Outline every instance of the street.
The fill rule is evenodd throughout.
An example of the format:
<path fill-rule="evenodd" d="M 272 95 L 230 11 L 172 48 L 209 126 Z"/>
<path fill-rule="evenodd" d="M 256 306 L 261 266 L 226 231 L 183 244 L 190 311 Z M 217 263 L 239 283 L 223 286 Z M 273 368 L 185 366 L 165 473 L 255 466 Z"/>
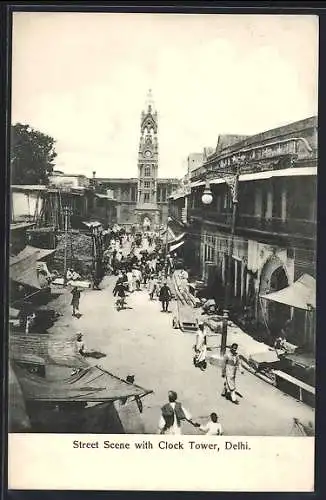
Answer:
<path fill-rule="evenodd" d="M 209 364 L 205 373 L 195 368 L 192 361 L 195 338 L 194 333 L 183 333 L 172 328 L 172 313 L 162 313 L 159 300 L 150 301 L 147 290 L 135 292 L 127 297 L 128 309 L 117 311 L 115 307 L 115 299 L 112 292 L 116 276 L 104 277 L 100 291 L 88 290 L 81 293 L 80 310 L 82 315 L 79 320 L 71 315 L 70 292 L 60 297 L 62 316 L 51 330 L 53 337 L 67 335 L 70 339 L 76 332 L 82 332 L 87 348 L 103 352 L 107 356 L 97 360 L 88 358 L 90 363 L 97 364 L 121 378 L 134 375 L 136 384 L 155 391 L 143 399 L 144 408 L 142 416 L 147 434 L 156 433 L 161 407 L 167 400 L 167 392 L 172 389 L 178 393 L 178 398 L 190 412 L 194 420 L 204 424 L 210 415 L 214 410 L 219 416 L 225 435 L 266 436 L 284 436 L 293 435 L 293 418 L 297 417 L 304 422 L 314 421 L 314 410 L 304 404 L 299 402 L 246 371 L 238 373 L 238 390 L 242 397 L 238 406 L 231 403 L 221 396 L 223 381 L 219 367 Z M 188 423 L 183 423 L 183 434 L 199 434 L 202 433 Z M 176 304 L 172 301 L 170 305 L 171 312 Z"/>

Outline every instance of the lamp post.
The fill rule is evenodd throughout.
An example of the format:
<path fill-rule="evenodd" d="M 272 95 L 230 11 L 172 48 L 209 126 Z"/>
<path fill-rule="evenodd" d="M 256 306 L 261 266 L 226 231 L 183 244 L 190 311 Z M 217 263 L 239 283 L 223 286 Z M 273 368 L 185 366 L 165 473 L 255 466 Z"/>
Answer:
<path fill-rule="evenodd" d="M 227 175 L 226 182 L 231 189 L 232 199 L 232 215 L 230 237 L 227 255 L 228 255 L 227 264 L 223 315 L 222 332 L 220 351 L 221 357 L 225 354 L 227 339 L 227 332 L 229 316 L 230 298 L 231 284 L 232 260 L 234 248 L 234 240 L 238 203 L 238 187 L 241 164 L 244 162 L 244 156 L 232 157 L 232 163 L 236 165 L 236 172 L 231 174 L 229 172 L 217 171 L 220 173 Z M 203 204 L 210 205 L 213 200 L 213 196 L 208 181 L 206 181 L 205 189 L 202 198 Z"/>
<path fill-rule="evenodd" d="M 64 232 L 65 236 L 64 243 L 64 286 L 66 286 L 67 282 L 67 255 L 68 237 L 69 217 L 72 213 L 72 211 L 70 207 L 69 206 L 65 206 L 63 211 L 64 213 Z"/>

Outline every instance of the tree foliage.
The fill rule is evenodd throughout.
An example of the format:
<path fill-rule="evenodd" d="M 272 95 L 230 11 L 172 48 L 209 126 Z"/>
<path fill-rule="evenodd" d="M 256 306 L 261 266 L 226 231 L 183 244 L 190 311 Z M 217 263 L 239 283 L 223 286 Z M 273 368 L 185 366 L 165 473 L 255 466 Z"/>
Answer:
<path fill-rule="evenodd" d="M 11 127 L 11 184 L 48 184 L 49 176 L 52 173 L 54 165 L 53 161 L 57 155 L 55 151 L 55 140 L 51 137 L 22 123 L 17 123 Z"/>

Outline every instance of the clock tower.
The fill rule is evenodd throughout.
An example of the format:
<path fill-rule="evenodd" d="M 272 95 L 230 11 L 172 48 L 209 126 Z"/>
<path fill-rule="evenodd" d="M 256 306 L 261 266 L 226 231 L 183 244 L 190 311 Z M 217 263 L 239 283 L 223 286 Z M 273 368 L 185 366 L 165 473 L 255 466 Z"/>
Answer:
<path fill-rule="evenodd" d="M 157 137 L 158 131 L 158 121 L 157 112 L 154 108 L 154 104 L 151 90 L 149 90 L 147 97 L 145 109 L 141 113 L 140 136 L 138 155 L 138 176 L 137 205 L 136 212 L 138 223 L 142 225 L 150 220 L 151 228 L 159 224 L 159 208 L 157 204 L 157 188 L 158 166 L 158 141 Z"/>

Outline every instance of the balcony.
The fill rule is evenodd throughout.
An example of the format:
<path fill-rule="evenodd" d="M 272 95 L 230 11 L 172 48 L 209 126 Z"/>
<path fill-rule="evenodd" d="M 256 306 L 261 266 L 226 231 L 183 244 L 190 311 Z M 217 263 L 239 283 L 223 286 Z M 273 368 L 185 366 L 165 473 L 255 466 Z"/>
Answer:
<path fill-rule="evenodd" d="M 232 220 L 232 214 L 230 213 L 219 212 L 215 209 L 213 207 L 207 206 L 206 207 L 202 206 L 201 208 L 194 208 L 190 209 L 190 218 L 195 217 L 193 218 L 198 218 L 208 220 L 224 226 L 230 227 Z"/>
<path fill-rule="evenodd" d="M 242 231 L 248 232 L 252 231 L 283 236 L 299 236 L 305 238 L 312 239 L 316 239 L 317 225 L 316 221 L 302 219 L 290 218 L 285 220 L 275 217 L 268 219 L 258 216 L 238 214 L 236 223 L 236 227 Z M 190 210 L 190 217 L 198 218 L 210 221 L 222 226 L 229 228 L 231 227 L 232 219 L 232 214 L 230 213 L 218 212 L 211 209 L 211 207 L 203 207 Z"/>
<path fill-rule="evenodd" d="M 237 222 L 238 226 L 250 229 L 261 231 L 268 233 L 274 233 L 282 235 L 289 235 L 305 237 L 311 239 L 316 238 L 316 234 L 317 226 L 316 221 L 302 219 L 290 218 L 283 220 L 277 217 L 273 217 L 269 219 L 248 215 L 239 215 Z"/>

